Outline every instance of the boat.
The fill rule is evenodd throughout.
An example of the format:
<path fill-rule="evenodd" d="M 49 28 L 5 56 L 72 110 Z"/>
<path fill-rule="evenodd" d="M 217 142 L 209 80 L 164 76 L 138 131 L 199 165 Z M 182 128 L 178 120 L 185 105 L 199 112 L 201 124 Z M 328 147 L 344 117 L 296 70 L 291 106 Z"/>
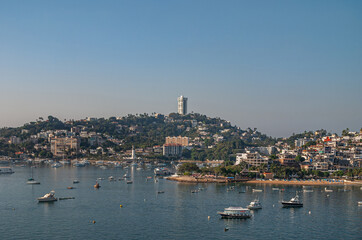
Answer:
<path fill-rule="evenodd" d="M 282 201 L 283 208 L 284 207 L 303 207 L 303 203 L 299 200 L 299 197 L 297 193 L 296 196 L 290 199 L 292 200 L 288 201 Z"/>
<path fill-rule="evenodd" d="M 34 181 L 33 174 L 33 168 L 31 168 L 31 177 L 27 180 L 27 184 L 29 184 L 36 185 L 41 183 L 39 182 L 35 180 Z"/>
<path fill-rule="evenodd" d="M 73 179 L 73 184 L 75 184 L 79 183 L 79 180 L 75 179 L 74 181 Z"/>
<path fill-rule="evenodd" d="M 252 189 L 252 192 L 262 192 L 264 190 L 258 189 Z"/>
<path fill-rule="evenodd" d="M 15 172 L 9 167 L 0 167 L 0 174 L 11 174 Z"/>
<path fill-rule="evenodd" d="M 76 189 L 74 187 L 70 186 L 68 187 L 66 188 L 68 189 Z"/>
<path fill-rule="evenodd" d="M 100 186 L 98 182 L 96 182 L 96 185 L 95 183 L 94 188 L 98 189 L 99 187 L 100 189 Z"/>
<path fill-rule="evenodd" d="M 361 206 L 362 205 L 362 201 L 358 201 L 358 205 Z"/>
<path fill-rule="evenodd" d="M 314 191 L 311 189 L 304 189 L 303 192 L 305 193 L 309 193 Z"/>
<path fill-rule="evenodd" d="M 25 183 L 30 184 L 36 185 L 41 183 L 37 181 L 32 178 L 29 178 L 27 182 Z"/>
<path fill-rule="evenodd" d="M 130 181 L 130 180 L 125 183 L 130 184 L 134 183 L 132 182 L 134 181 Z"/>
<path fill-rule="evenodd" d="M 52 202 L 57 201 L 57 198 L 54 197 L 55 193 L 56 192 L 52 191 L 51 192 L 46 194 L 42 197 L 37 198 L 38 201 L 41 202 Z"/>
<path fill-rule="evenodd" d="M 250 203 L 247 207 L 247 208 L 251 210 L 262 209 L 262 206 L 259 200 L 257 199 L 256 199 Z"/>
<path fill-rule="evenodd" d="M 333 190 L 331 189 L 327 189 L 327 187 L 325 187 L 325 192 L 333 192 Z"/>
<path fill-rule="evenodd" d="M 279 191 L 281 189 L 277 188 L 272 188 L 273 191 Z"/>
<path fill-rule="evenodd" d="M 154 174 L 157 176 L 162 176 L 171 175 L 171 171 L 170 173 L 169 169 L 165 168 L 155 168 L 154 170 Z"/>
<path fill-rule="evenodd" d="M 123 176 L 123 178 L 129 178 L 131 177 L 127 174 L 129 173 L 125 173 Z"/>
<path fill-rule="evenodd" d="M 62 164 L 57 162 L 51 165 L 52 168 L 57 168 L 62 166 Z"/>
<path fill-rule="evenodd" d="M 228 188 L 227 187 L 227 191 L 234 191 L 236 189 L 234 188 L 236 187 L 232 186 Z"/>
<path fill-rule="evenodd" d="M 109 176 L 111 177 L 108 177 L 109 182 L 110 181 L 114 181 L 114 177 L 113 176 Z"/>
<path fill-rule="evenodd" d="M 217 212 L 217 214 L 221 215 L 222 218 L 231 219 L 246 219 L 251 217 L 251 214 L 249 209 L 240 207 L 227 207 L 229 208 L 225 208 L 223 212 Z"/>

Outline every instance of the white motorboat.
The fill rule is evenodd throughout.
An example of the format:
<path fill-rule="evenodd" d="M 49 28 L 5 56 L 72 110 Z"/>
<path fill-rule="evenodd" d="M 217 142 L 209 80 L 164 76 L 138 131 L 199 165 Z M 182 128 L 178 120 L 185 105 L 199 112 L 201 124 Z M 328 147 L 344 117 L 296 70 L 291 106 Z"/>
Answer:
<path fill-rule="evenodd" d="M 55 193 L 56 192 L 52 191 L 51 192 L 46 194 L 42 197 L 37 198 L 38 201 L 41 202 L 52 202 L 57 201 L 57 198 L 54 197 Z"/>
<path fill-rule="evenodd" d="M 249 209 L 240 207 L 228 207 L 230 208 L 225 208 L 223 212 L 217 212 L 222 218 L 233 219 L 244 219 L 249 218 L 252 216 Z"/>
<path fill-rule="evenodd" d="M 247 207 L 247 208 L 251 210 L 262 209 L 262 206 L 259 200 L 257 199 L 256 199 L 250 203 Z"/>
<path fill-rule="evenodd" d="M 303 207 L 303 203 L 299 200 L 299 197 L 297 193 L 296 196 L 289 201 L 282 201 L 283 208 L 284 207 Z"/>
<path fill-rule="evenodd" d="M 325 192 L 333 192 L 333 190 L 331 189 L 327 189 L 327 187 L 325 187 Z"/>
<path fill-rule="evenodd" d="M 264 190 L 258 189 L 252 189 L 252 192 L 262 192 Z"/>

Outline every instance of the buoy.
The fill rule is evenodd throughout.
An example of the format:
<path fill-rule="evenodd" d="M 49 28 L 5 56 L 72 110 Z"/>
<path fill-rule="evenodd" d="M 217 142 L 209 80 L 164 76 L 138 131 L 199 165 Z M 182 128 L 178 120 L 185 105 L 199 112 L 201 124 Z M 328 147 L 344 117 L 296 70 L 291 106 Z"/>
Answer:
<path fill-rule="evenodd" d="M 97 222 L 94 220 L 91 222 L 94 224 Z"/>
<path fill-rule="evenodd" d="M 124 205 L 120 205 L 120 208 L 124 207 L 122 206 Z"/>
<path fill-rule="evenodd" d="M 210 220 L 210 216 L 208 216 L 208 220 Z"/>

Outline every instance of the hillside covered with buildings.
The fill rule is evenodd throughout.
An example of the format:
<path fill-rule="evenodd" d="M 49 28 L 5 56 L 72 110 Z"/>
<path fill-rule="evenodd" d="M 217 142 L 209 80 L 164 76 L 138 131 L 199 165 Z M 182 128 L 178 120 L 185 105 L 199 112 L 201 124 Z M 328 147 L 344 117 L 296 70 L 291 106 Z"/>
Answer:
<path fill-rule="evenodd" d="M 284 166 L 284 176 L 288 168 L 292 174 L 302 171 L 317 171 L 316 174 L 346 171 L 356 168 L 361 168 L 362 162 L 362 132 L 352 132 L 347 129 L 343 131 L 341 135 L 331 134 L 324 130 L 313 131 L 296 134 L 288 138 L 273 138 L 261 133 L 255 129 L 249 129 L 243 130 L 220 118 L 212 118 L 197 113 L 185 114 L 179 113 L 172 113 L 168 115 L 156 114 L 139 114 L 120 117 L 100 118 L 89 118 L 78 120 L 61 121 L 52 115 L 45 119 L 41 118 L 17 128 L 0 128 L 0 158 L 33 159 L 38 158 L 65 159 L 74 159 L 79 158 L 113 160 L 121 161 L 129 159 L 133 146 L 139 160 L 148 160 L 152 159 L 165 160 L 192 160 L 199 163 L 214 160 L 223 163 L 224 173 L 238 172 L 234 166 L 248 166 L 248 169 L 256 169 L 268 171 L 272 168 L 277 172 Z"/>

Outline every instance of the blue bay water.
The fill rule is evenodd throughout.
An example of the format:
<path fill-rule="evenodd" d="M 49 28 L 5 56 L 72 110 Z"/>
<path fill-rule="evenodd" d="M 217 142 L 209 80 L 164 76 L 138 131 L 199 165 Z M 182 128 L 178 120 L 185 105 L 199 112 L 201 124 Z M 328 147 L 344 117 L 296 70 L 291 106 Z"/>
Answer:
<path fill-rule="evenodd" d="M 362 191 L 359 186 L 331 187 L 334 191 L 329 193 L 324 192 L 324 187 L 313 187 L 314 193 L 299 193 L 305 207 L 298 209 L 289 209 L 281 208 L 280 200 L 288 200 L 295 195 L 296 191 L 302 191 L 302 186 L 282 186 L 242 184 L 235 184 L 235 191 L 227 191 L 228 185 L 220 184 L 186 184 L 160 179 L 157 183 L 153 179 L 146 181 L 146 176 L 153 176 L 153 170 L 130 170 L 134 184 L 128 184 L 124 181 L 108 181 L 108 176 L 122 177 L 126 170 L 122 169 L 101 169 L 94 167 L 78 168 L 72 167 L 50 168 L 46 167 L 33 169 L 34 178 L 42 183 L 38 185 L 27 185 L 26 181 L 30 176 L 30 167 L 14 167 L 15 173 L 11 175 L 0 175 L 0 239 L 165 239 L 266 239 L 362 239 L 362 207 L 357 205 L 357 201 L 362 201 Z M 246 206 L 258 196 L 264 208 L 253 212 L 253 218 L 245 220 L 228 220 L 220 219 L 216 212 L 230 206 Z M 54 189 L 57 197 L 75 197 L 75 199 L 58 201 L 53 203 L 37 203 L 36 198 L 41 196 Z M 97 190 L 93 188 L 96 178 L 106 178 L 100 182 L 101 188 Z M 206 189 L 195 194 L 190 191 L 201 187 Z M 273 191 L 272 187 L 284 188 L 285 192 Z M 262 193 L 253 193 L 252 188 L 263 189 Z M 80 184 L 72 184 L 73 179 L 78 179 Z M 75 189 L 66 189 L 73 185 Z M 161 195 L 157 191 L 165 191 Z M 245 193 L 238 192 L 246 189 Z"/>

